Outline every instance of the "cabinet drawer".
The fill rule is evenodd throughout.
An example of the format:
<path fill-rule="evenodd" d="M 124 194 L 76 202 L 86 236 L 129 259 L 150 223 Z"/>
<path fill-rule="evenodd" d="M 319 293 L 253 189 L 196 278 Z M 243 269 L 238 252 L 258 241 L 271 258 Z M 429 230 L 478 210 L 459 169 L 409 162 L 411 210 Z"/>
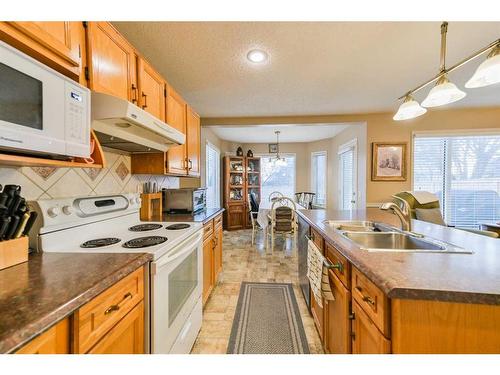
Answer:
<path fill-rule="evenodd" d="M 220 225 L 222 225 L 222 214 L 219 214 L 218 216 L 214 218 L 214 226 L 216 227 Z"/>
<path fill-rule="evenodd" d="M 210 220 L 204 224 L 204 240 L 208 239 L 212 234 L 214 229 L 213 220 Z"/>
<path fill-rule="evenodd" d="M 311 226 L 311 237 L 314 243 L 322 253 L 323 255 L 324 253 L 324 240 L 320 233 L 313 228 Z"/>
<path fill-rule="evenodd" d="M 389 314 L 390 312 L 388 299 L 382 291 L 365 276 L 354 267 L 352 267 L 352 294 L 354 298 L 383 334 L 388 338 L 390 333 Z"/>
<path fill-rule="evenodd" d="M 331 263 L 335 265 L 339 265 L 341 267 L 332 269 L 333 272 L 338 278 L 346 288 L 350 289 L 350 282 L 351 266 L 349 261 L 336 249 L 332 243 L 326 242 L 325 245 L 325 256 Z"/>
<path fill-rule="evenodd" d="M 117 323 L 143 299 L 144 293 L 144 272 L 142 267 L 122 279 L 82 307 L 74 314 L 74 351 L 77 353 L 85 353 L 95 344 Z"/>

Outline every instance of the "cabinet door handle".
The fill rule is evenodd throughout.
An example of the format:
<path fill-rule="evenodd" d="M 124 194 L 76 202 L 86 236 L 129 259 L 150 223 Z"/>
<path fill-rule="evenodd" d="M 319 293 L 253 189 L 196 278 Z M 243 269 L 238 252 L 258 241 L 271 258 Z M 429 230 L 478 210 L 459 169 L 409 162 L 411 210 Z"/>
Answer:
<path fill-rule="evenodd" d="M 131 88 L 132 90 L 133 95 L 132 99 L 132 103 L 137 104 L 137 94 L 138 88 L 134 85 L 136 84 L 132 84 Z"/>
<path fill-rule="evenodd" d="M 129 298 L 132 299 L 133 297 L 131 293 L 129 292 L 127 292 L 124 296 L 121 302 L 117 304 L 112 305 L 105 310 L 104 314 L 107 315 L 115 311 L 118 311 L 120 308 L 120 304 L 124 302 L 125 300 Z"/>
<path fill-rule="evenodd" d="M 373 306 L 375 305 L 375 302 L 371 297 L 367 296 L 363 296 L 362 299 L 363 301 L 368 303 Z"/>
<path fill-rule="evenodd" d="M 189 167 L 188 169 L 191 170 L 193 169 L 193 164 L 191 159 L 188 159 Z"/>
<path fill-rule="evenodd" d="M 144 104 L 142 106 L 143 109 L 146 109 L 147 107 L 147 93 L 146 95 L 143 91 L 142 94 L 143 99 L 144 97 Z"/>

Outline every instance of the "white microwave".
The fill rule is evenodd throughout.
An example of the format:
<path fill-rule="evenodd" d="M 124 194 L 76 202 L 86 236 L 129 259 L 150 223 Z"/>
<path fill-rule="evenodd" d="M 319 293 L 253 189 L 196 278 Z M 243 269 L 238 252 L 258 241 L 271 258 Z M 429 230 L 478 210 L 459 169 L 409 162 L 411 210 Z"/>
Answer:
<path fill-rule="evenodd" d="M 0 42 L 0 149 L 14 152 L 76 157 L 90 157 L 90 90 L 84 87 L 5 43 Z"/>

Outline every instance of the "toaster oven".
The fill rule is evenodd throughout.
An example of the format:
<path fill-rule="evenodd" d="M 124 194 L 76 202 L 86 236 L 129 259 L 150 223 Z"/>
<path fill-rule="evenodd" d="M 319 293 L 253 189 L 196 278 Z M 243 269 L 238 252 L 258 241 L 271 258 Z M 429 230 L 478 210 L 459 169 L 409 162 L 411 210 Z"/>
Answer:
<path fill-rule="evenodd" d="M 162 192 L 163 211 L 170 213 L 195 213 L 204 210 L 206 207 L 206 188 L 183 188 L 181 189 L 163 189 Z"/>

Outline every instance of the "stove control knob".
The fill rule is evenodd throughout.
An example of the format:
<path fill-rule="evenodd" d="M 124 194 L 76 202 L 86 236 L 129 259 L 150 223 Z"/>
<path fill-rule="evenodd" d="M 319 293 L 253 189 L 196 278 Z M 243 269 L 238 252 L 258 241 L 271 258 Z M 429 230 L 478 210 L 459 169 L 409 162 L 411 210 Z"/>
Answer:
<path fill-rule="evenodd" d="M 140 204 L 141 202 L 141 198 L 140 197 L 136 197 L 135 200 L 135 202 L 136 204 Z"/>
<path fill-rule="evenodd" d="M 73 207 L 72 207 L 68 205 L 62 207 L 62 212 L 66 215 L 71 215 L 73 212 Z"/>
<path fill-rule="evenodd" d="M 55 206 L 48 209 L 47 212 L 50 217 L 54 218 L 60 214 L 60 210 L 59 207 Z"/>
<path fill-rule="evenodd" d="M 135 198 L 134 197 L 130 197 L 129 200 L 129 201 L 132 206 L 135 202 Z"/>

